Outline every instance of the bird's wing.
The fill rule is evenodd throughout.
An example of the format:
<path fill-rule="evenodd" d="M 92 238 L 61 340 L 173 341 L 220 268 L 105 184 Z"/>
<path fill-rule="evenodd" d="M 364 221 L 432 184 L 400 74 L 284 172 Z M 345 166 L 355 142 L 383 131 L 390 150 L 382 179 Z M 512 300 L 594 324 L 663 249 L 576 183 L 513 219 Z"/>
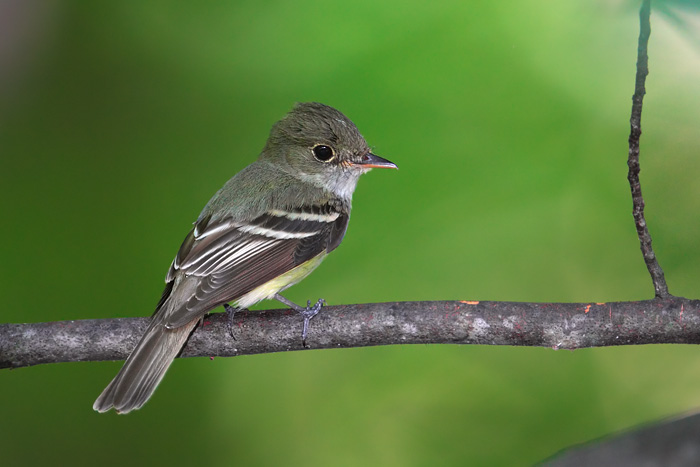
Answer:
<path fill-rule="evenodd" d="M 250 221 L 238 222 L 231 218 L 213 220 L 208 216 L 199 221 L 185 239 L 171 267 L 166 280 L 169 284 L 180 274 L 199 281 L 194 294 L 190 297 L 180 297 L 185 305 L 173 309 L 165 324 L 170 328 L 178 327 L 224 303 L 235 300 L 256 288 L 285 273 L 325 251 L 330 252 L 338 246 L 346 232 L 349 216 L 334 205 L 326 204 L 321 206 L 307 206 L 293 210 L 271 210 Z M 170 294 L 170 286 L 166 286 L 166 294 Z"/>

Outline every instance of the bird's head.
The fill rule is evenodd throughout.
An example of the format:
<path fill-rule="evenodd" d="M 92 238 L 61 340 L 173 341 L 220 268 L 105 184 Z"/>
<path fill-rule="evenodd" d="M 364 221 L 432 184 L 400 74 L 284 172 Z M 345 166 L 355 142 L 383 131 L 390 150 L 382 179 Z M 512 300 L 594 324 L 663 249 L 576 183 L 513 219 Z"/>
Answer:
<path fill-rule="evenodd" d="M 353 122 L 336 109 L 319 103 L 300 103 L 272 127 L 267 143 L 260 158 L 276 164 L 286 172 L 301 180 L 324 188 L 344 198 L 350 198 L 360 176 L 373 168 L 398 168 L 395 164 L 371 153 L 370 148 Z"/>

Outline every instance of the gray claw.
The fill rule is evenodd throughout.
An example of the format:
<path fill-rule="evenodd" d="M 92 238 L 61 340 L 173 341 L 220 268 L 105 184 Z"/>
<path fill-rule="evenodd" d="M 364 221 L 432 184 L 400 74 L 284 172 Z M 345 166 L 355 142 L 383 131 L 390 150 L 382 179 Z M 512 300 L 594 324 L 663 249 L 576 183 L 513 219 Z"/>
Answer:
<path fill-rule="evenodd" d="M 324 299 L 319 299 L 315 305 L 311 306 L 310 300 L 307 301 L 307 308 L 299 311 L 304 319 L 303 326 L 302 339 L 302 343 L 305 348 L 306 346 L 306 338 L 308 333 L 308 329 L 310 320 L 318 314 L 321 310 L 323 305 L 326 303 Z"/>
<path fill-rule="evenodd" d="M 237 310 L 237 308 L 235 308 L 226 303 L 223 306 L 225 309 L 228 316 L 227 329 L 229 334 L 234 341 L 235 337 L 233 331 L 233 322 L 235 314 Z"/>

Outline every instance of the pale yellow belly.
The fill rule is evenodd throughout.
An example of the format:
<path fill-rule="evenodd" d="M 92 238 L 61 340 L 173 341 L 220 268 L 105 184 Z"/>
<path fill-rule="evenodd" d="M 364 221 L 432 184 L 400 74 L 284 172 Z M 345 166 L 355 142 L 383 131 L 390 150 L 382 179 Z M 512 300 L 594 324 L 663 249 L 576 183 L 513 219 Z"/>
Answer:
<path fill-rule="evenodd" d="M 235 302 L 235 306 L 239 308 L 247 308 L 265 299 L 273 299 L 274 295 L 299 282 L 311 273 L 323 260 L 327 254 L 325 251 L 321 254 L 268 282 L 259 286 L 243 296 Z"/>

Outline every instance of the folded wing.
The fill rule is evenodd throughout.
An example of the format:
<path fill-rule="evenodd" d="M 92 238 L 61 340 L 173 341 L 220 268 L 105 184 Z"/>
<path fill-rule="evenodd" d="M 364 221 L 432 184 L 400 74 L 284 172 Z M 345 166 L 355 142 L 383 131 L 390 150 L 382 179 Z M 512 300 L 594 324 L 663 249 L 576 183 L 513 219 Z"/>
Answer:
<path fill-rule="evenodd" d="M 332 203 L 319 206 L 307 206 L 293 210 L 272 210 L 248 222 L 236 222 L 230 218 L 224 218 L 213 221 L 208 217 L 201 219 L 187 236 L 171 266 L 166 279 L 168 283 L 161 303 L 165 302 L 170 291 L 172 283 L 179 274 L 199 281 L 194 294 L 186 301 L 185 306 L 175 308 L 165 322 L 168 328 L 179 327 L 223 304 L 237 299 L 254 289 L 285 273 L 324 252 L 330 252 L 339 245 L 347 228 L 349 216 Z"/>

